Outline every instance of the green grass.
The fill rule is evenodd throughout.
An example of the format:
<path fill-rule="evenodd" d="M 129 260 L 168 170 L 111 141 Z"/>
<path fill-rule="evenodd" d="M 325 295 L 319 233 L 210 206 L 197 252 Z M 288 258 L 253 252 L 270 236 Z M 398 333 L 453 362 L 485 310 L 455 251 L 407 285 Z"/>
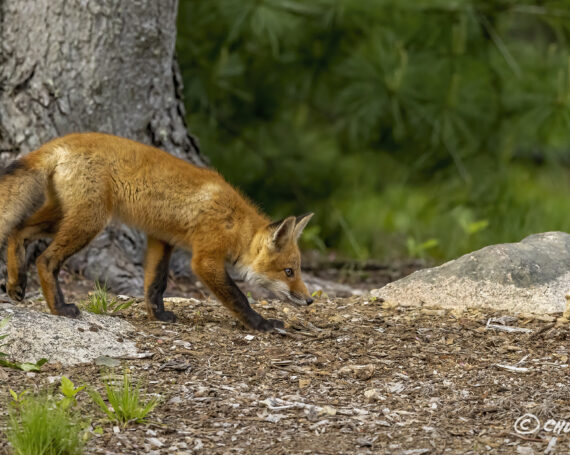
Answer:
<path fill-rule="evenodd" d="M 83 427 L 78 417 L 61 407 L 51 398 L 47 396 L 26 397 L 16 402 L 10 413 L 6 435 L 15 455 L 73 455 L 83 453 L 84 440 L 82 436 Z"/>
<path fill-rule="evenodd" d="M 109 405 L 107 405 L 101 394 L 94 390 L 89 391 L 90 396 L 97 405 L 106 415 L 111 422 L 116 422 L 126 427 L 129 423 L 146 423 L 147 417 L 159 403 L 159 399 L 154 397 L 146 401 L 141 400 L 141 390 L 140 383 L 132 384 L 129 374 L 125 373 L 120 382 L 105 381 L 105 390 Z"/>
<path fill-rule="evenodd" d="M 106 284 L 101 285 L 99 282 L 96 282 L 94 291 L 90 295 L 88 300 L 85 305 L 85 309 L 90 312 L 96 314 L 115 314 L 130 307 L 133 303 L 133 299 L 125 302 L 120 302 L 109 294 Z"/>

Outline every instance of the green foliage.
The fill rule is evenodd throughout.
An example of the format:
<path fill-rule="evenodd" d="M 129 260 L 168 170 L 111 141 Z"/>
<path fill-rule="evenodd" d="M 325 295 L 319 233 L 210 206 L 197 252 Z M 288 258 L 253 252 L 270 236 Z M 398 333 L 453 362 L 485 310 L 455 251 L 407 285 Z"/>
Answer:
<path fill-rule="evenodd" d="M 109 380 L 105 381 L 105 390 L 110 407 L 105 402 L 101 394 L 94 390 L 89 390 L 89 394 L 95 403 L 106 415 L 110 421 L 119 423 L 126 427 L 130 423 L 145 423 L 147 417 L 158 404 L 160 399 L 154 397 L 145 402 L 141 400 L 140 383 L 136 384 L 132 384 L 129 376 L 126 372 L 122 377 L 122 381 L 115 383 Z"/>
<path fill-rule="evenodd" d="M 570 157 L 570 3 L 557 0 L 537 2 L 502 0 L 314 0 L 213 0 L 208 2 L 180 1 L 178 55 L 184 79 L 188 121 L 215 167 L 276 217 L 313 210 L 317 215 L 306 235 L 309 245 L 321 249 L 333 247 L 355 257 L 415 255 L 449 258 L 490 243 L 518 240 L 531 232 L 570 229 L 569 169 Z"/>
<path fill-rule="evenodd" d="M 49 359 L 43 358 L 34 363 L 24 362 L 23 363 L 13 362 L 6 360 L 7 354 L 0 351 L 0 366 L 16 369 L 24 371 L 40 371 L 42 365 L 44 365 Z M 0 330 L 8 324 L 10 318 L 5 318 L 0 321 Z M 0 336 L 0 340 L 5 338 L 9 335 L 5 334 Z M 0 347 L 4 345 L 4 344 L 0 344 Z"/>
<path fill-rule="evenodd" d="M 67 407 L 63 406 L 52 397 L 43 395 L 37 396 L 28 396 L 24 393 L 18 394 L 10 390 L 13 400 L 9 415 L 8 427 L 6 431 L 7 438 L 15 455 L 73 455 L 83 453 L 85 423 L 77 416 L 70 413 Z"/>
<path fill-rule="evenodd" d="M 12 398 L 12 400 L 10 404 L 14 407 L 18 407 L 25 399 L 29 391 L 27 390 L 23 390 L 22 392 L 18 393 L 10 389 L 9 392 Z"/>
<path fill-rule="evenodd" d="M 66 410 L 76 405 L 77 402 L 76 399 L 77 394 L 86 388 L 86 386 L 75 387 L 75 384 L 71 380 L 64 376 L 62 376 L 61 380 L 60 391 L 63 397 L 58 404 L 58 406 Z"/>
<path fill-rule="evenodd" d="M 85 305 L 85 309 L 90 312 L 96 314 L 115 314 L 130 307 L 135 301 L 131 300 L 124 302 L 120 302 L 109 294 L 106 284 L 101 285 L 97 280 L 96 282 L 94 291 L 90 292 L 89 298 Z"/>

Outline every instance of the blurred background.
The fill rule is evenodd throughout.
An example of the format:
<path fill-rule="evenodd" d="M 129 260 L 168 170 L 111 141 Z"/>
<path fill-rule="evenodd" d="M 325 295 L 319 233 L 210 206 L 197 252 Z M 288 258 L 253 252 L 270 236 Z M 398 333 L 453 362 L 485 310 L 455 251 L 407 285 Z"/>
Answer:
<path fill-rule="evenodd" d="M 570 5 L 568 1 L 452 0 L 180 0 L 177 52 L 184 80 L 188 123 L 214 167 L 252 198 L 273 218 L 313 211 L 317 214 L 304 236 L 305 246 L 355 259 L 377 258 L 383 260 L 413 257 L 446 260 L 493 243 L 517 241 L 532 233 L 551 230 L 570 231 Z"/>

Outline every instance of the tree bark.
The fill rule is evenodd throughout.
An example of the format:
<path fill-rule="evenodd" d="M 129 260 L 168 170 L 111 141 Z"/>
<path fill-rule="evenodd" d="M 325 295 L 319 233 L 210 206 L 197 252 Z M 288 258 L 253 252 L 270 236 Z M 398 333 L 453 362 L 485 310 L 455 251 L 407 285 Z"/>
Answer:
<path fill-rule="evenodd" d="M 71 132 L 96 131 L 112 133 L 156 146 L 198 165 L 206 164 L 186 127 L 180 75 L 175 58 L 177 0 L 29 0 L 0 0 L 0 166 L 54 138 Z M 144 254 L 144 235 L 128 227 L 113 225 L 105 230 L 91 245 L 68 261 L 69 268 L 90 278 L 106 280 L 109 286 L 117 292 L 140 293 L 142 288 L 141 268 Z"/>

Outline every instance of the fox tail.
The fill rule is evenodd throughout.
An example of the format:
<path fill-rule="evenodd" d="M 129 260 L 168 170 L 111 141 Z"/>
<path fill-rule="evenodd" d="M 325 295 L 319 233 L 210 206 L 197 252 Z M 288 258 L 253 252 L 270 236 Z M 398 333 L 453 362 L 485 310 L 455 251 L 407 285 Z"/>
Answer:
<path fill-rule="evenodd" d="M 31 168 L 25 158 L 20 158 L 9 165 L 3 170 L 0 171 L 0 199 L 2 206 L 0 208 L 0 249 L 4 244 L 7 237 L 13 229 L 23 222 L 40 207 L 44 199 L 44 190 L 48 176 L 40 170 Z"/>

